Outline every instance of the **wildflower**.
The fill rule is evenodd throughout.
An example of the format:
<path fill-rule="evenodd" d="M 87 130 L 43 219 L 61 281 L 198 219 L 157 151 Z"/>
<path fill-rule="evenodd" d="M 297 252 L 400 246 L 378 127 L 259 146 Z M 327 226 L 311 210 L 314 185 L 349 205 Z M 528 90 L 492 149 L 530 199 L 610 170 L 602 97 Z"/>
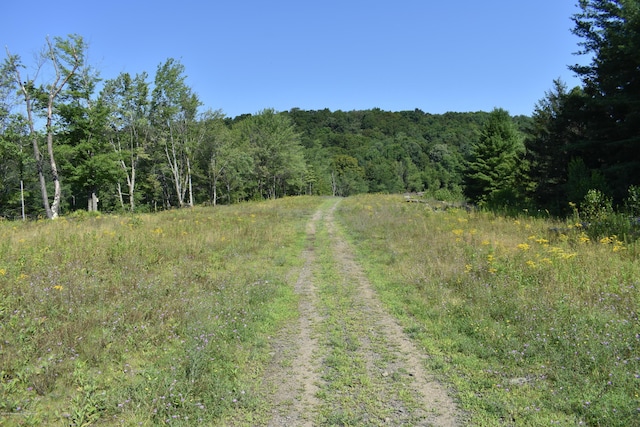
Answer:
<path fill-rule="evenodd" d="M 517 248 L 523 251 L 525 251 L 529 250 L 530 246 L 526 243 L 522 243 L 517 245 Z"/>
<path fill-rule="evenodd" d="M 0 276 L 5 276 L 6 274 L 6 269 L 2 268 L 1 270 L 0 268 Z"/>
<path fill-rule="evenodd" d="M 535 240 L 538 244 L 543 244 L 541 245 L 548 244 L 549 242 L 548 240 L 543 238 L 540 238 Z"/>
<path fill-rule="evenodd" d="M 59 291 L 63 290 L 64 289 L 63 286 L 59 285 L 55 285 L 54 287 L 53 285 L 53 289 L 55 289 Z"/>
<path fill-rule="evenodd" d="M 465 267 L 465 272 L 467 272 L 467 273 L 471 272 L 472 268 L 472 265 L 468 264 L 466 264 Z"/>
<path fill-rule="evenodd" d="M 451 231 L 453 232 L 452 233 L 457 236 L 459 236 L 463 234 L 464 232 L 464 230 L 460 229 L 455 229 Z"/>
<path fill-rule="evenodd" d="M 583 232 L 582 232 L 579 237 L 580 244 L 581 243 L 586 243 L 590 242 L 590 238 Z"/>
<path fill-rule="evenodd" d="M 614 253 L 615 252 L 618 252 L 622 250 L 626 250 L 626 246 L 625 248 L 623 242 L 616 240 L 612 249 Z"/>
<path fill-rule="evenodd" d="M 530 267 L 530 268 L 534 268 L 536 267 L 536 263 L 534 261 L 530 260 L 528 260 L 527 262 L 526 260 L 526 265 Z"/>
<path fill-rule="evenodd" d="M 484 240 L 481 242 L 481 246 L 482 245 L 486 246 L 490 244 L 489 240 Z"/>
<path fill-rule="evenodd" d="M 493 268 L 489 268 L 488 271 L 489 273 L 494 274 L 497 272 L 497 269 Z"/>
<path fill-rule="evenodd" d="M 613 241 L 611 237 L 604 237 L 600 239 L 600 243 L 603 244 L 611 244 Z"/>
<path fill-rule="evenodd" d="M 487 261 L 488 263 L 492 263 L 495 259 L 493 254 L 488 254 L 487 257 Z"/>

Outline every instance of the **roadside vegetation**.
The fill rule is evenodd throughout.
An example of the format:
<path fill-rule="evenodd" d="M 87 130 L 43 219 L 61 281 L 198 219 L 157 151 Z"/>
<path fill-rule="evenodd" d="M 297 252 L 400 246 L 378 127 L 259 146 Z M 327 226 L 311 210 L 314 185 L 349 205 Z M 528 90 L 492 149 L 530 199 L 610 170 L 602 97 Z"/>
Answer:
<path fill-rule="evenodd" d="M 590 238 L 580 223 L 570 221 L 561 223 L 527 217 L 505 217 L 486 212 L 468 212 L 462 209 L 434 210 L 426 203 L 404 203 L 400 196 L 361 196 L 344 200 L 336 214 L 359 250 L 359 259 L 391 312 L 400 318 L 407 333 L 416 340 L 429 356 L 429 367 L 454 388 L 462 408 L 470 414 L 472 425 L 593 425 L 622 426 L 636 425 L 640 412 L 640 279 L 639 246 L 615 235 L 602 236 L 597 240 Z"/>
<path fill-rule="evenodd" d="M 238 426 L 270 418 L 269 395 L 262 387 L 264 373 L 272 358 L 272 342 L 285 325 L 298 318 L 298 299 L 293 286 L 306 242 L 305 225 L 326 199 L 296 196 L 272 201 L 129 216 L 76 215 L 53 221 L 0 222 L 0 419 L 3 425 L 88 425 L 93 423 L 159 425 L 225 424 L 229 420 L 242 420 Z M 612 235 L 593 240 L 577 222 L 555 222 L 522 216 L 517 218 L 454 208 L 435 210 L 427 203 L 406 203 L 401 196 L 366 195 L 342 200 L 335 213 L 341 233 L 347 233 L 357 251 L 357 259 L 390 314 L 396 317 L 426 359 L 426 368 L 448 387 L 469 425 L 585 425 L 630 426 L 637 422 L 640 404 L 639 246 Z M 340 289 L 340 268 L 333 265 L 327 247 L 319 247 L 320 271 L 315 275 L 326 320 L 319 328 L 323 385 L 319 383 L 320 418 L 325 425 L 354 425 L 367 419 L 343 392 L 355 393 L 382 414 L 385 406 L 365 394 L 380 378 L 367 378 L 347 356 L 365 343 L 361 316 L 342 304 L 353 288 Z M 365 388 L 351 390 L 348 384 L 354 377 Z M 402 397 L 403 405 L 415 405 L 413 394 Z M 349 412 L 332 410 L 339 401 Z M 318 245 L 327 240 L 320 228 Z"/>
<path fill-rule="evenodd" d="M 302 197 L 213 208 L 198 208 L 132 216 L 77 215 L 53 221 L 0 223 L 0 425 L 86 425 L 96 422 L 132 425 L 210 425 L 237 411 L 250 411 L 259 400 L 252 386 L 269 359 L 270 339 L 284 323 L 296 318 L 297 300 L 291 287 L 285 283 L 288 271 L 296 265 L 304 240 L 304 226 L 322 199 Z"/>

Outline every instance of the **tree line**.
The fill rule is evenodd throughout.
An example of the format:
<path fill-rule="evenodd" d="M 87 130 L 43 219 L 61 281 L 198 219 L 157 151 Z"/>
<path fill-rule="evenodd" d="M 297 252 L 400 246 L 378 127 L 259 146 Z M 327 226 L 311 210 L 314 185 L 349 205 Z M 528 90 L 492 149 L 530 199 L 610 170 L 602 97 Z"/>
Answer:
<path fill-rule="evenodd" d="M 591 64 L 570 66 L 584 84 L 571 89 L 558 79 L 536 105 L 531 116 L 512 116 L 506 111 L 429 114 L 419 110 L 394 112 L 373 109 L 361 111 L 299 110 L 279 112 L 270 109 L 229 119 L 219 111 L 204 110 L 196 92 L 186 84 L 186 70 L 180 62 L 171 58 L 158 65 L 154 75 L 124 73 L 104 81 L 86 60 L 87 46 L 80 35 L 47 39 L 39 60 L 29 68 L 8 49 L 0 70 L 0 213 L 4 217 L 44 216 L 51 218 L 76 210 L 143 211 L 305 194 L 348 195 L 363 192 L 427 191 L 439 198 L 463 198 L 490 207 L 545 209 L 557 214 L 567 214 L 570 202 L 580 203 L 592 189 L 602 200 L 620 204 L 636 195 L 640 179 L 640 56 L 640 14 L 637 1 L 581 0 L 572 31 L 581 38 L 581 53 L 591 55 Z"/>

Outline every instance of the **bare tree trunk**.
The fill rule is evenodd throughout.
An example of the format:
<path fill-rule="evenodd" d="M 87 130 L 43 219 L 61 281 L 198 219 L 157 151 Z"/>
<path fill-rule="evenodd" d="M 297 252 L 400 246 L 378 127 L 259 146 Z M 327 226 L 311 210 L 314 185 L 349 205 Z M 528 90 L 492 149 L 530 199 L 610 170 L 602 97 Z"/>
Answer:
<path fill-rule="evenodd" d="M 24 184 L 22 179 L 20 180 L 21 198 L 21 206 L 22 220 L 25 220 L 26 218 L 25 209 L 24 190 Z"/>
<path fill-rule="evenodd" d="M 88 209 L 86 209 L 90 212 L 97 212 L 98 210 L 98 204 L 99 200 L 95 192 L 96 191 L 91 191 L 88 198 Z"/>
<path fill-rule="evenodd" d="M 194 205 L 193 196 L 192 179 L 192 175 L 191 171 L 189 158 L 187 154 L 186 158 L 187 168 L 188 190 L 189 188 L 189 207 L 193 207 Z"/>
<path fill-rule="evenodd" d="M 124 201 L 123 196 L 121 183 L 119 182 L 117 182 L 117 191 L 120 204 L 121 207 L 124 211 Z"/>
<path fill-rule="evenodd" d="M 61 186 L 59 178 L 57 166 L 54 155 L 53 148 L 53 132 L 52 127 L 53 105 L 53 99 L 51 99 L 48 106 L 47 123 L 47 146 L 52 177 L 52 179 L 54 186 L 54 192 L 53 201 L 51 205 L 51 212 L 50 219 L 55 219 L 59 216 L 61 200 Z"/>
<path fill-rule="evenodd" d="M 130 210 L 133 214 L 135 207 L 135 203 L 134 194 L 136 174 L 135 162 L 132 161 L 131 172 L 131 177 L 127 176 L 127 181 L 129 189 L 129 194 Z"/>
<path fill-rule="evenodd" d="M 30 131 L 32 135 L 32 142 L 38 175 L 40 186 L 41 194 L 43 202 L 43 206 L 46 214 L 48 218 L 52 218 L 52 212 L 51 207 L 49 201 L 47 188 L 43 168 L 43 161 L 38 144 L 36 132 L 32 122 L 30 107 L 28 107 L 29 113 L 29 121 Z"/>
<path fill-rule="evenodd" d="M 334 173 L 332 170 L 331 175 L 332 194 L 335 197 L 337 193 L 337 181 L 335 175 L 335 171 Z"/>
<path fill-rule="evenodd" d="M 170 168 L 172 172 L 174 184 L 178 201 L 178 206 L 182 209 L 184 202 L 184 193 L 183 191 L 179 167 L 178 163 L 173 135 L 170 135 L 171 149 L 171 154 L 169 151 L 169 147 L 165 142 L 165 151 Z"/>

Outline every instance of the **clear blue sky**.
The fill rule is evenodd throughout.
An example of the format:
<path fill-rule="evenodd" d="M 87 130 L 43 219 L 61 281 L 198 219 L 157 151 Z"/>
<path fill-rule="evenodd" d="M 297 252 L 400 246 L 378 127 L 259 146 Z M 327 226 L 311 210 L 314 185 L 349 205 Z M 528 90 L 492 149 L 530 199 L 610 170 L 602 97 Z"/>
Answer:
<path fill-rule="evenodd" d="M 0 60 L 5 57 L 4 47 L 22 56 L 25 62 L 32 63 L 32 54 L 44 45 L 46 36 L 64 36 L 71 33 L 81 34 L 90 44 L 89 61 L 100 71 L 103 78 L 114 78 L 121 72 L 138 73 L 146 70 L 152 79 L 159 64 L 170 58 L 178 59 L 186 68 L 187 84 L 198 94 L 206 109 L 220 109 L 229 117 L 271 108 L 281 112 L 296 107 L 303 109 L 359 110 L 377 107 L 389 111 L 420 109 L 430 113 L 487 111 L 499 106 L 514 114 L 531 114 L 535 104 L 552 86 L 553 79 L 560 77 L 571 87 L 580 83 L 566 65 L 586 62 L 585 58 L 575 55 L 578 39 L 571 34 L 571 16 L 577 11 L 576 0 L 469 0 L 447 1 L 425 0 L 281 0 L 209 1 L 173 0 L 46 1 L 35 0 L 27 2 L 9 1 L 0 7 Z"/>

